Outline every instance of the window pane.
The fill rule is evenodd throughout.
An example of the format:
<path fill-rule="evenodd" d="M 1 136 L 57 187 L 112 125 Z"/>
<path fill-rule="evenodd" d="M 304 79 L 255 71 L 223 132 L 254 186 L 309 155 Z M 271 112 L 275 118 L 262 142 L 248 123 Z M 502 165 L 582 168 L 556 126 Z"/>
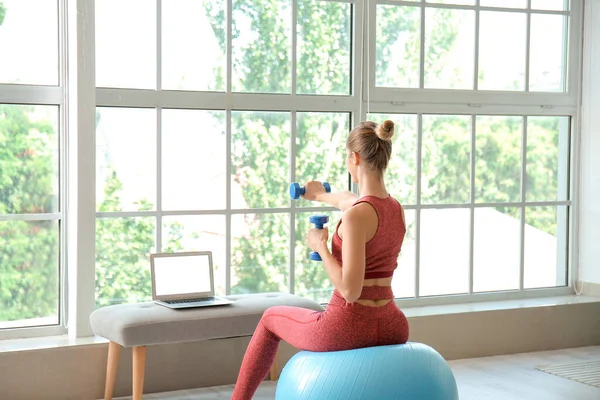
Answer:
<path fill-rule="evenodd" d="M 232 294 L 238 294 L 268 292 L 289 292 L 289 286 L 290 214 L 245 214 L 232 216 L 232 259 L 231 263 L 232 271 Z"/>
<path fill-rule="evenodd" d="M 522 117 L 479 116 L 476 120 L 476 139 L 475 196 L 476 202 L 517 202 L 521 200 L 522 128 Z"/>
<path fill-rule="evenodd" d="M 237 92 L 282 93 L 291 93 L 291 0 L 270 1 L 266 0 L 233 0 L 232 73 L 232 91 Z"/>
<path fill-rule="evenodd" d="M 2 0 L 0 4 L 0 45 L 3 59 L 0 63 L 0 83 L 6 83 L 36 85 L 59 85 L 59 68 L 58 1 L 38 0 Z"/>
<path fill-rule="evenodd" d="M 153 210 L 156 196 L 156 109 L 113 108 L 101 107 L 97 109 L 96 148 L 96 210 L 102 212 Z"/>
<path fill-rule="evenodd" d="M 569 0 L 531 0 L 531 9 L 550 10 L 565 11 L 569 9 Z"/>
<path fill-rule="evenodd" d="M 58 106 L 9 105 L 0 104 L 0 214 L 54 213 L 59 211 L 59 145 L 58 122 L 59 110 Z"/>
<path fill-rule="evenodd" d="M 162 208 L 166 210 L 181 210 L 226 209 L 226 155 L 225 112 L 221 111 L 187 110 L 168 110 L 164 109 L 162 115 Z"/>
<path fill-rule="evenodd" d="M 348 95 L 350 91 L 350 75 L 352 22 L 351 9 L 351 4 L 326 1 L 304 0 L 298 0 L 297 48 L 297 93 L 304 94 Z"/>
<path fill-rule="evenodd" d="M 467 293 L 469 288 L 470 223 L 470 211 L 466 209 L 426 209 L 421 211 L 420 244 L 420 296 L 427 296 L 448 294 Z"/>
<path fill-rule="evenodd" d="M 309 218 L 317 213 L 312 212 L 310 213 L 300 213 L 296 214 L 295 241 L 295 294 L 312 299 L 318 302 L 324 303 L 328 302 L 332 294 L 334 288 L 323 265 L 323 262 L 309 260 L 310 250 L 307 245 L 306 237 L 308 230 L 316 226 L 310 223 Z M 329 221 L 325 227 L 329 230 L 329 234 L 328 246 L 331 250 L 331 243 L 337 224 L 342 216 L 340 212 L 337 211 L 333 212 L 320 212 L 319 215 L 329 215 Z"/>
<path fill-rule="evenodd" d="M 420 32 L 421 16 L 420 7 L 385 5 L 377 5 L 376 24 L 376 85 L 392 87 L 419 87 L 420 67 L 420 42 L 421 36 Z"/>
<path fill-rule="evenodd" d="M 162 24 L 162 62 L 161 66 L 162 74 L 162 88 L 172 90 L 224 91 L 226 75 L 226 29 L 225 0 L 163 0 L 161 12 Z"/>
<path fill-rule="evenodd" d="M 398 259 L 398 267 L 394 273 L 392 284 L 393 291 L 396 298 L 407 298 L 415 296 L 415 278 L 416 256 L 416 233 L 415 229 L 416 225 L 415 216 L 415 210 L 405 210 L 405 214 L 407 230 L 402 246 L 402 250 Z"/>
<path fill-rule="evenodd" d="M 59 221 L 0 221 L 0 329 L 47 325 L 55 325 L 59 323 L 59 278 L 60 274 L 59 257 Z"/>
<path fill-rule="evenodd" d="M 530 70 L 529 91 L 561 92 L 565 90 L 564 85 L 565 65 L 566 17 L 558 15 L 554 15 L 532 14 L 531 19 Z"/>
<path fill-rule="evenodd" d="M 526 208 L 524 283 L 524 288 L 532 288 L 565 286 L 567 279 L 567 251 L 568 247 L 567 236 L 568 207 L 564 206 L 556 207 L 530 207 Z"/>
<path fill-rule="evenodd" d="M 157 56 L 156 33 L 156 0 L 96 0 L 95 5 L 95 14 L 96 34 L 95 38 L 96 54 L 96 87 L 106 87 L 149 89 L 156 89 L 156 60 Z"/>
<path fill-rule="evenodd" d="M 519 289 L 520 274 L 521 236 L 520 208 L 498 207 L 496 208 L 476 208 L 475 211 L 473 276 L 474 292 L 482 292 Z"/>
<path fill-rule="evenodd" d="M 203 251 L 212 251 L 215 285 L 215 294 L 220 295 L 226 295 L 226 247 L 225 243 L 226 227 L 225 215 L 205 215 L 201 216 L 195 215 L 193 216 L 163 216 L 162 247 L 162 252 Z M 239 234 L 233 226 L 233 237 Z"/>
<path fill-rule="evenodd" d="M 569 128 L 570 122 L 569 117 L 529 117 L 527 121 L 527 147 L 526 192 L 527 201 L 554 201 L 568 200 L 570 140 Z"/>
<path fill-rule="evenodd" d="M 302 186 L 311 179 L 326 181 L 331 185 L 333 191 L 342 191 L 349 190 L 349 175 L 345 164 L 346 152 L 345 144 L 349 131 L 350 113 L 306 113 L 298 112 L 297 117 L 296 150 L 296 180 Z M 320 206 L 328 206 L 327 204 L 309 201 L 300 198 L 295 204 L 300 207 L 307 206 L 311 207 Z"/>
<path fill-rule="evenodd" d="M 121 218 L 96 218 L 96 308 L 114 304 L 130 303 L 150 301 L 152 296 L 150 269 L 150 254 L 155 252 L 155 219 L 151 217 L 125 217 Z"/>
<path fill-rule="evenodd" d="M 425 53 L 424 82 L 426 88 L 456 89 L 473 89 L 474 77 L 475 31 L 475 11 L 465 10 L 456 10 L 440 8 L 426 8 L 425 37 Z"/>
<path fill-rule="evenodd" d="M 402 204 L 416 204 L 416 182 L 417 160 L 417 116 L 408 114 L 371 114 L 367 117 L 376 122 L 381 123 L 387 119 L 392 120 L 395 124 L 395 133 L 392 139 L 393 144 L 392 153 L 385 176 L 386 187 L 388 191 L 393 196 Z"/>
<path fill-rule="evenodd" d="M 247 208 L 280 207 L 289 205 L 289 196 L 288 192 L 290 171 L 289 157 L 290 147 L 290 114 L 282 112 L 232 112 L 232 208 Z"/>
<path fill-rule="evenodd" d="M 472 129 L 470 116 L 457 116 L 423 115 L 423 121 L 421 194 L 423 203 L 435 204 L 464 203 L 470 201 L 470 161 Z"/>
<path fill-rule="evenodd" d="M 527 0 L 480 0 L 480 5 L 483 6 L 491 7 L 514 8 L 527 8 Z"/>
<path fill-rule="evenodd" d="M 499 12 L 481 11 L 480 16 L 479 68 L 478 77 L 479 89 L 488 90 L 522 91 L 525 87 L 526 41 L 526 15 L 522 13 Z"/>

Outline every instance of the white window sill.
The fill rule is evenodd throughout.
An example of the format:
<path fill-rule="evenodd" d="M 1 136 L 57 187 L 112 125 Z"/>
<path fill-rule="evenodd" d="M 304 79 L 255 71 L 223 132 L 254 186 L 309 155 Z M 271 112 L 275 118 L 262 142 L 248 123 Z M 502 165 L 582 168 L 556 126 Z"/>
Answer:
<path fill-rule="evenodd" d="M 566 296 L 558 296 L 527 299 L 495 301 L 491 301 L 457 304 L 411 307 L 401 308 L 408 318 L 453 314 L 458 314 L 491 311 L 543 307 L 600 302 L 600 297 L 568 295 Z M 34 338 L 0 340 L 0 353 L 50 349 L 75 346 L 83 346 L 98 345 L 108 343 L 106 339 L 96 336 L 80 338 L 71 338 L 66 335 Z"/>
<path fill-rule="evenodd" d="M 517 299 L 497 301 L 487 301 L 458 304 L 436 305 L 401 308 L 407 317 L 418 317 L 439 315 L 468 313 L 490 311 L 530 308 L 576 304 L 600 302 L 600 297 L 588 296 L 564 295 L 560 296 L 544 297 L 524 299 Z"/>

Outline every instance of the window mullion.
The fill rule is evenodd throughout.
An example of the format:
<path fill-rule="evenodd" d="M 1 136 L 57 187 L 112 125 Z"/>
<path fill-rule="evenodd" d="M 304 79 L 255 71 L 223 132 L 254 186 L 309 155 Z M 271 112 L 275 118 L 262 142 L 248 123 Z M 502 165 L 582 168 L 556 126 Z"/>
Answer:
<path fill-rule="evenodd" d="M 519 292 L 524 290 L 525 260 L 525 244 L 526 239 L 525 235 L 526 221 L 526 217 L 527 211 L 524 205 L 521 207 L 520 234 L 520 265 L 519 288 Z M 521 169 L 521 202 L 526 203 L 526 174 L 527 140 L 527 124 L 528 118 L 525 116 L 522 121 L 522 145 L 521 160 L 522 164 Z"/>
<path fill-rule="evenodd" d="M 468 293 L 473 295 L 474 287 L 474 248 L 475 240 L 474 242 L 475 232 L 475 191 L 476 189 L 475 184 L 476 162 L 476 121 L 477 119 L 475 113 L 471 117 L 471 132 L 470 155 L 470 223 L 469 256 L 469 284 Z"/>
<path fill-rule="evenodd" d="M 231 209 L 232 205 L 231 196 L 231 179 L 232 173 L 231 169 L 232 151 L 232 112 L 229 108 L 226 112 L 226 174 L 226 210 L 227 208 L 226 217 L 225 239 L 226 240 L 225 249 L 226 280 L 225 289 L 226 295 L 231 294 L 231 264 L 232 258 L 231 254 L 232 246 L 232 216 Z M 231 4 L 231 0 L 229 0 L 229 4 Z"/>
<path fill-rule="evenodd" d="M 156 248 L 159 252 L 163 250 L 162 235 L 162 213 L 163 209 L 162 204 L 162 108 L 158 107 L 156 111 L 157 125 L 156 148 L 156 206 Z"/>
<path fill-rule="evenodd" d="M 474 48 L 474 77 L 473 88 L 476 92 L 478 89 L 479 64 L 479 48 L 480 42 L 479 38 L 480 28 L 480 19 L 479 0 L 476 0 L 477 7 L 475 11 L 475 36 L 474 41 L 475 39 Z"/>
<path fill-rule="evenodd" d="M 426 21 L 426 8 L 422 3 L 420 11 L 421 15 L 420 34 L 420 48 L 419 79 L 419 88 L 423 89 L 424 87 L 425 60 L 425 37 L 426 39 L 425 31 L 426 25 L 425 27 Z"/>
<path fill-rule="evenodd" d="M 226 94 L 230 95 L 232 91 L 232 66 L 233 62 L 232 53 L 232 43 L 233 25 L 232 21 L 233 3 L 232 5 L 233 0 L 226 0 L 226 66 Z"/>
<path fill-rule="evenodd" d="M 524 91 L 529 93 L 530 79 L 530 68 L 531 46 L 531 20 L 532 22 L 531 13 L 531 0 L 528 0 L 526 18 L 526 37 L 525 50 L 526 54 L 525 63 L 525 87 Z"/>
<path fill-rule="evenodd" d="M 289 273 L 289 290 L 293 295 L 295 292 L 295 246 L 296 226 L 295 222 L 296 218 L 296 207 L 294 201 L 289 200 L 291 209 L 289 216 L 290 220 L 289 243 L 289 260 L 290 264 Z M 290 152 L 290 182 L 296 182 L 296 156 L 297 118 L 297 112 L 295 111 L 291 113 L 291 129 Z"/>
<path fill-rule="evenodd" d="M 156 53 L 156 87 L 157 91 L 162 91 L 162 0 L 156 0 L 156 8 L 157 6 L 156 15 L 156 46 L 157 44 Z"/>
<path fill-rule="evenodd" d="M 297 17 L 298 13 L 297 6 L 297 0 L 292 0 L 291 30 L 291 94 L 293 98 L 297 92 Z"/>
<path fill-rule="evenodd" d="M 422 114 L 418 114 L 417 121 L 417 162 L 416 185 L 416 195 L 415 226 L 415 289 L 414 287 L 415 298 L 419 298 L 420 284 L 420 238 L 421 226 L 420 222 L 421 218 L 421 185 L 422 163 L 422 141 L 423 133 Z"/>
<path fill-rule="evenodd" d="M 95 308 L 95 126 L 96 122 L 95 75 L 95 9 L 93 0 L 76 0 L 68 3 L 69 56 L 68 93 L 68 116 L 67 167 L 68 180 L 65 189 L 68 205 L 67 228 L 68 302 L 68 329 L 70 337 L 85 337 L 93 334 L 88 317 Z"/>

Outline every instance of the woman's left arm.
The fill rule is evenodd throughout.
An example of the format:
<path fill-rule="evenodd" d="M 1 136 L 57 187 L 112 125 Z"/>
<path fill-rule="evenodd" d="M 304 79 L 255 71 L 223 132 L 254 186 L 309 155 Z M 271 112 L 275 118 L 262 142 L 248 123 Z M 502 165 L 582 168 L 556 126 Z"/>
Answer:
<path fill-rule="evenodd" d="M 327 235 L 315 229 L 309 233 L 309 246 L 321 256 L 324 266 L 333 285 L 348 303 L 353 303 L 359 298 L 362 291 L 365 271 L 365 254 L 366 234 L 363 228 L 365 215 L 360 206 L 350 208 L 344 213 L 343 222 L 341 226 L 343 234 L 342 257 L 344 261 L 343 269 L 327 248 Z"/>

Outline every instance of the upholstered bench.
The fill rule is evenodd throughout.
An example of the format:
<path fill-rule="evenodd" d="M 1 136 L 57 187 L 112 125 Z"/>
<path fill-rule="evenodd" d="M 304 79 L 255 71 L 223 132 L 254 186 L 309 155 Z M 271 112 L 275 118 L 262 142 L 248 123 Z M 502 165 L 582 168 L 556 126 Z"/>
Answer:
<path fill-rule="evenodd" d="M 91 315 L 91 324 L 95 334 L 110 341 L 105 386 L 105 400 L 112 400 L 121 347 L 132 347 L 133 359 L 133 400 L 142 400 L 146 353 L 146 346 L 164 344 L 251 336 L 265 310 L 271 307 L 280 305 L 301 307 L 316 310 L 322 310 L 321 305 L 311 300 L 285 293 L 265 293 L 263 294 L 233 295 L 225 297 L 236 302 L 232 305 L 175 310 L 150 302 L 109 306 L 97 309 Z M 270 379 L 277 380 L 277 364 L 271 370 Z"/>

